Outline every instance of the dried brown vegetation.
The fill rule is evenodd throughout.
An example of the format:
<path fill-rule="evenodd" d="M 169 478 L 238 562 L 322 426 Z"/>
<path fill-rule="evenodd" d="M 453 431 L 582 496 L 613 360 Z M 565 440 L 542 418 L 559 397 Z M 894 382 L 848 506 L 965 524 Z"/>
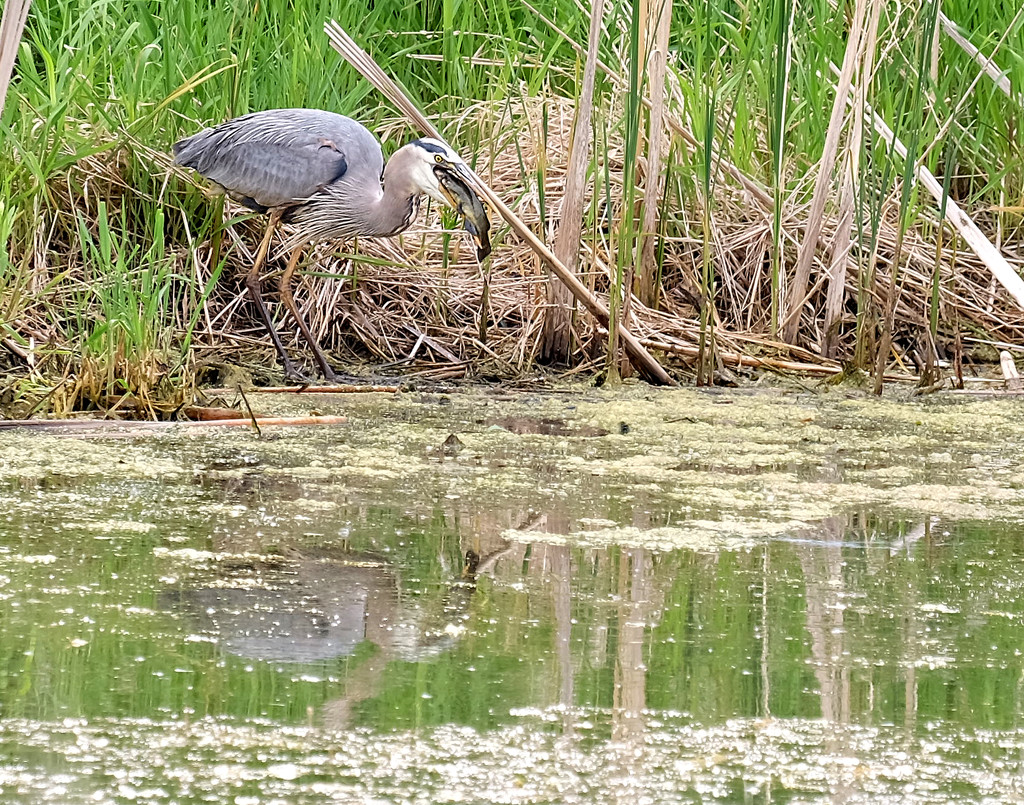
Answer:
<path fill-rule="evenodd" d="M 529 247 L 498 231 L 490 264 L 481 268 L 453 220 L 450 229 L 439 230 L 433 210 L 399 239 L 358 242 L 355 256 L 324 243 L 310 253 L 296 295 L 315 332 L 334 353 L 349 363 L 374 362 L 440 377 L 477 376 L 512 378 L 534 370 L 540 348 L 548 276 Z M 716 186 L 713 245 L 719 285 L 716 290 L 717 335 L 722 363 L 838 374 L 841 364 L 821 356 L 828 275 L 817 262 L 799 320 L 799 338 L 793 346 L 771 336 L 766 266 L 771 248 L 771 210 L 761 198 L 726 178 Z M 940 317 L 948 325 L 956 323 L 971 345 L 970 337 L 1024 344 L 1024 317 L 975 256 L 954 247 L 937 252 L 933 233 L 912 229 L 903 238 L 895 307 L 897 328 L 891 372 L 916 375 L 924 360 L 920 340 L 926 332 L 933 266 L 940 265 Z M 478 108 L 468 120 L 492 138 L 490 160 L 477 171 L 549 243 L 559 222 L 573 112 L 571 101 L 548 97 L 505 107 L 500 113 Z M 660 353 L 675 370 L 685 373 L 697 350 L 701 246 L 686 208 L 668 206 L 670 236 L 665 243 L 658 310 L 632 299 L 630 324 L 648 347 Z M 847 307 L 838 332 L 837 352 L 853 358 L 854 306 L 869 258 L 874 260 L 872 295 L 880 306 L 892 289 L 889 270 L 898 237 L 898 207 L 894 200 L 881 222 L 876 254 L 847 255 Z M 260 337 L 239 286 L 230 280 L 207 302 L 205 339 L 218 352 L 225 343 L 248 348 Z M 608 243 L 614 220 L 591 220 L 582 245 L 580 276 L 593 291 L 606 296 L 612 273 Z M 606 334 L 582 311 L 573 316 L 573 361 L 569 373 L 600 371 Z M 795 265 L 797 245 L 803 241 L 807 202 L 788 204 L 783 217 L 787 266 Z M 259 232 L 254 224 L 239 228 L 229 263 L 236 277 L 243 271 Z M 825 210 L 818 261 L 830 261 L 839 212 Z M 613 144 L 607 155 L 614 183 L 618 150 Z M 541 106 L 546 106 L 546 132 L 540 133 Z M 538 183 L 523 178 L 543 176 L 543 201 Z M 612 185 L 607 195 L 621 198 L 621 187 Z M 486 319 L 486 337 L 481 339 L 481 315 Z"/>

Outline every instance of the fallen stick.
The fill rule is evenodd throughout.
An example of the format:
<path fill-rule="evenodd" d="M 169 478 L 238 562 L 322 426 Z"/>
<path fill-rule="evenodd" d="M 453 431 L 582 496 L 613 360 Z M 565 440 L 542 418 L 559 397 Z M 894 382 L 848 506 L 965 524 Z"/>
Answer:
<path fill-rule="evenodd" d="M 726 364 L 741 367 L 746 366 L 754 368 L 770 368 L 788 371 L 794 371 L 809 374 L 820 374 L 833 375 L 842 372 L 841 367 L 790 361 L 782 359 L 759 358 L 743 354 L 726 351 L 718 349 L 714 354 Z M 660 341 L 653 339 L 645 339 L 645 343 L 652 348 L 658 349 L 687 357 L 697 357 L 700 353 L 699 347 Z"/>
<path fill-rule="evenodd" d="M 159 432 L 177 429 L 192 429 L 222 426 L 252 426 L 254 421 L 259 427 L 276 426 L 309 426 L 338 425 L 348 423 L 346 416 L 261 417 L 253 419 L 243 416 L 238 418 L 191 421 L 154 421 L 65 419 L 61 420 L 0 420 L 0 430 L 25 429 L 39 431 L 51 431 L 58 435 L 87 435 L 91 433 L 114 435 L 128 431 L 147 432 Z"/>
<path fill-rule="evenodd" d="M 245 392 L 250 394 L 255 393 L 310 393 L 341 394 L 366 392 L 373 393 L 396 393 L 400 391 L 400 386 L 380 385 L 372 385 L 368 386 L 343 384 L 341 385 L 311 386 L 275 386 L 246 388 Z M 205 393 L 211 395 L 222 396 L 237 393 L 238 388 L 218 388 L 209 390 Z"/>
<path fill-rule="evenodd" d="M 1015 398 L 1024 397 L 1024 391 L 1020 390 L 1012 390 L 991 388 L 993 389 L 949 389 L 943 392 L 951 395 L 973 397 L 987 399 L 1010 398 Z"/>
<path fill-rule="evenodd" d="M 834 376 L 842 373 L 844 367 L 834 364 L 817 364 L 770 358 L 759 358 L 741 353 L 717 350 L 714 354 L 726 364 L 739 367 L 764 368 L 810 374 Z M 645 338 L 644 342 L 650 347 L 687 357 L 698 357 L 700 352 L 699 347 L 660 341 L 652 338 Z M 891 382 L 916 382 L 920 379 L 916 375 L 886 373 L 885 379 Z"/>
<path fill-rule="evenodd" d="M 254 419 L 247 417 L 242 417 L 235 419 L 171 422 L 158 424 L 176 425 L 188 427 L 215 426 L 250 425 L 254 423 L 259 427 L 272 426 L 316 426 L 345 424 L 348 420 L 346 416 L 323 415 L 312 415 L 296 417 L 258 417 Z"/>
<path fill-rule="evenodd" d="M 606 328 L 610 322 L 609 308 L 583 284 L 497 195 L 477 174 L 470 169 L 477 188 L 492 208 L 498 211 L 511 228 L 527 243 L 554 274 L 565 284 L 580 303 Z M 444 141 L 437 129 L 416 107 L 400 88 L 380 67 L 341 27 L 336 21 L 332 20 L 325 24 L 325 31 L 333 47 L 366 79 L 423 131 L 436 139 Z M 635 366 L 651 381 L 663 385 L 678 385 L 643 346 L 638 338 L 623 325 L 618 324 L 618 333 Z"/>

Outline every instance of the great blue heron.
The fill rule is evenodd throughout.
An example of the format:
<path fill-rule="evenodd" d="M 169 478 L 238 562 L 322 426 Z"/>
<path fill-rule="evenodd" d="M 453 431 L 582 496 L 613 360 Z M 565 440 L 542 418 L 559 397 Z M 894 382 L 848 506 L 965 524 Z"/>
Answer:
<path fill-rule="evenodd" d="M 290 284 L 303 249 L 310 242 L 348 238 L 394 236 L 411 226 L 423 194 L 453 208 L 465 218 L 465 225 L 476 241 L 479 260 L 490 252 L 486 211 L 471 188 L 472 174 L 463 159 L 442 142 L 428 138 L 415 140 L 398 149 L 385 164 L 379 141 L 365 126 L 350 118 L 327 111 L 310 109 L 280 109 L 252 113 L 204 130 L 173 145 L 175 163 L 196 169 L 232 198 L 257 212 L 269 213 L 268 227 L 244 283 L 268 330 L 289 379 L 306 380 L 286 352 L 260 293 L 260 276 L 275 229 L 283 222 L 296 228 L 285 244 L 293 250 L 279 282 L 280 296 L 310 346 L 326 380 L 338 379 L 294 302 Z"/>

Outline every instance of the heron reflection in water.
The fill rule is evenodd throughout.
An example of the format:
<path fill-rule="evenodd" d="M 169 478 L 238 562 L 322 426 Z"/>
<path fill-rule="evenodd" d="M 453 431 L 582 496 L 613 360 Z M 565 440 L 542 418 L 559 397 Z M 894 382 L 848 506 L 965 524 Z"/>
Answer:
<path fill-rule="evenodd" d="M 345 695 L 324 704 L 323 719 L 326 726 L 341 727 L 348 722 L 352 705 L 379 693 L 385 666 L 391 661 L 420 662 L 449 650 L 456 644 L 468 613 L 478 574 L 492 566 L 508 548 L 504 548 L 483 559 L 468 550 L 461 575 L 448 585 L 439 609 L 427 613 L 412 596 L 402 596 L 396 576 L 386 564 L 370 556 L 350 555 L 316 557 L 305 554 L 275 562 L 240 561 L 222 568 L 222 577 L 209 586 L 166 593 L 162 602 L 169 608 L 183 610 L 203 631 L 213 634 L 226 652 L 245 659 L 281 663 L 310 663 L 357 656 L 345 679 Z M 368 641 L 375 649 L 363 658 L 356 650 Z"/>

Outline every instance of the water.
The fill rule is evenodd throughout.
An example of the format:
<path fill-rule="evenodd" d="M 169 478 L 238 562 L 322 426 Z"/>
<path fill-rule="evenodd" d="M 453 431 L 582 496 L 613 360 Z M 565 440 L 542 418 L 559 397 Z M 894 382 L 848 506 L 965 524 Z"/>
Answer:
<path fill-rule="evenodd" d="M 631 391 L 620 394 L 407 396 L 262 403 L 351 414 L 341 428 L 124 437 L 0 436 L 0 803 L 639 803 L 1024 802 L 1024 520 L 1021 409 L 1016 403 L 892 404 L 828 397 Z M 455 433 L 463 449 L 443 446 Z"/>

